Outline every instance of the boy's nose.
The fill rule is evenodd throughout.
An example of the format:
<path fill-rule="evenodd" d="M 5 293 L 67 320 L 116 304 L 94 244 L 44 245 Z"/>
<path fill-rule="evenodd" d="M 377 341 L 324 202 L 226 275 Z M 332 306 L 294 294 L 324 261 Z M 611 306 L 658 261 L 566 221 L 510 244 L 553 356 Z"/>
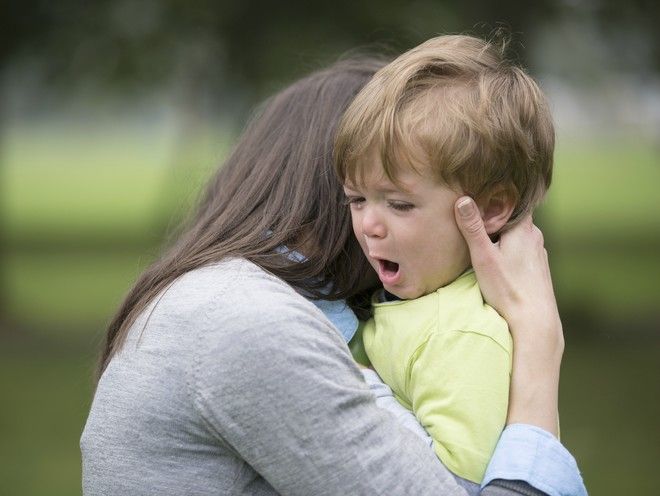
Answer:
<path fill-rule="evenodd" d="M 374 209 L 366 209 L 362 218 L 362 231 L 365 236 L 379 238 L 385 237 L 386 233 L 386 229 L 385 225 L 380 217 Z"/>

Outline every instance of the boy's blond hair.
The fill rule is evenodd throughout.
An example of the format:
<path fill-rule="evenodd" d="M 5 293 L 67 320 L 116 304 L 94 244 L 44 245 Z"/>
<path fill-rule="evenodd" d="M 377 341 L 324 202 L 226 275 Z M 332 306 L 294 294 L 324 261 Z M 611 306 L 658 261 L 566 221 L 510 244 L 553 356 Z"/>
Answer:
<path fill-rule="evenodd" d="M 503 54 L 504 48 L 475 37 L 459 35 L 448 35 L 434 38 L 405 53 L 379 71 L 357 96 L 344 115 L 336 141 L 336 168 L 341 181 L 359 184 L 373 161 L 379 157 L 387 177 L 396 182 L 396 171 L 404 165 L 420 171 L 430 166 L 434 178 L 451 186 L 457 185 L 477 200 L 502 185 L 515 201 L 515 208 L 507 225 L 511 225 L 540 202 L 551 181 L 554 144 L 554 130 L 548 103 L 535 81 L 521 68 L 506 60 Z"/>

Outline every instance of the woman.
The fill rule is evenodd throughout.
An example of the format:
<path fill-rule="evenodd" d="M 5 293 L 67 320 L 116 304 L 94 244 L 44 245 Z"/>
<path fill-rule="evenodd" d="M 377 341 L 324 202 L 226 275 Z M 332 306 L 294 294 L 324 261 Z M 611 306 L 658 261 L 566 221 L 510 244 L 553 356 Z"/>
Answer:
<path fill-rule="evenodd" d="M 400 425 L 390 413 L 378 408 L 338 329 L 349 329 L 354 324 L 342 301 L 346 298 L 357 312 L 375 279 L 352 236 L 340 186 L 332 173 L 332 145 L 337 122 L 352 98 L 382 64 L 369 60 L 346 61 L 302 79 L 269 100 L 244 133 L 231 156 L 214 177 L 190 226 L 172 248 L 140 277 L 110 326 L 101 364 L 102 371 L 82 440 L 84 494 L 463 494 L 462 489 L 417 436 Z M 483 495 L 569 493 L 581 484 L 573 461 L 551 434 L 557 427 L 557 383 L 563 340 L 541 237 L 529 220 L 505 236 L 497 247 L 490 243 L 468 199 L 462 199 L 463 216 L 456 217 L 470 246 L 476 272 L 489 302 L 510 322 L 516 349 L 508 423 L 527 425 L 507 428 L 496 451 Z M 536 455 L 512 462 L 510 458 L 531 442 Z M 567 492 L 554 482 L 558 474 L 570 479 Z M 546 463 L 547 477 L 533 470 L 538 463 Z"/>

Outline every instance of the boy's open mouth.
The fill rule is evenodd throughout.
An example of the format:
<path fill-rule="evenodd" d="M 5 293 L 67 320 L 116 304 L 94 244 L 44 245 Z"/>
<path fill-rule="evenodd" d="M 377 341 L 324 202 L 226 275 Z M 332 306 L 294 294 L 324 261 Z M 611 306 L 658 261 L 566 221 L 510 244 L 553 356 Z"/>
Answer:
<path fill-rule="evenodd" d="M 390 284 L 394 282 L 397 278 L 399 274 L 399 264 L 395 262 L 389 260 L 383 259 L 377 259 L 378 265 L 378 274 L 380 279 L 382 283 L 386 284 Z"/>

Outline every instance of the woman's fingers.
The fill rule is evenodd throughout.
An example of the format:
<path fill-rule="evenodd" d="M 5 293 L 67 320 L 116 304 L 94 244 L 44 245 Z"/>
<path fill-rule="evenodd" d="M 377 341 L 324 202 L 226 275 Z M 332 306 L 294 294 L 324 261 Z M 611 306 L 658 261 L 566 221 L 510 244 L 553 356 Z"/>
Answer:
<path fill-rule="evenodd" d="M 560 328 L 559 320 L 542 233 L 533 223 L 531 215 L 527 215 L 500 236 L 500 241 L 496 244 L 491 241 L 486 231 L 478 209 L 474 201 L 468 197 L 460 197 L 455 204 L 455 215 L 457 224 L 468 245 L 473 266 L 482 292 L 486 301 L 498 311 L 509 322 L 514 339 L 520 334 L 522 339 L 527 339 L 526 329 L 537 329 L 550 324 L 555 331 Z"/>

